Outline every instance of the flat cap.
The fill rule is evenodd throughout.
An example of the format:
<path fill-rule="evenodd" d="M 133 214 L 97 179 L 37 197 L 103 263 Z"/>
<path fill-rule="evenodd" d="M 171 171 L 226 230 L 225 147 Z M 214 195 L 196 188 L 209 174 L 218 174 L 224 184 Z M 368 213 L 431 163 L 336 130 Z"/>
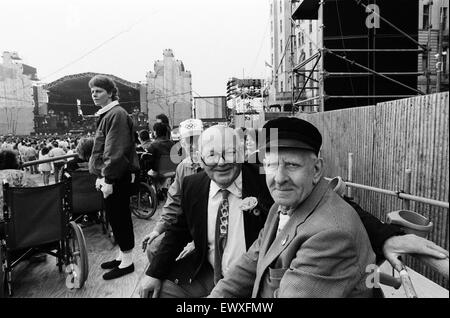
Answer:
<path fill-rule="evenodd" d="M 319 153 L 322 143 L 322 137 L 318 129 L 310 123 L 302 119 L 291 117 L 281 117 L 269 121 L 264 125 L 266 137 L 266 150 L 272 147 L 283 148 L 296 148 L 310 150 L 317 154 Z M 272 129 L 277 129 L 277 136 L 275 133 Z"/>

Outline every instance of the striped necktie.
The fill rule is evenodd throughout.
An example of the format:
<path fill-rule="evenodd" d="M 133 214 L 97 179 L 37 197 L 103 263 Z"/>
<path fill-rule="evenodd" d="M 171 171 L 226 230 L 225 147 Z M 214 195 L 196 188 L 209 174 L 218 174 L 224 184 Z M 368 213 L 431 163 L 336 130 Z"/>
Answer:
<path fill-rule="evenodd" d="M 215 239 L 214 262 L 214 279 L 215 285 L 222 277 L 222 258 L 224 250 L 226 245 L 228 232 L 229 200 L 228 202 L 229 190 L 220 190 L 222 196 L 222 200 L 219 206 L 216 220 Z"/>

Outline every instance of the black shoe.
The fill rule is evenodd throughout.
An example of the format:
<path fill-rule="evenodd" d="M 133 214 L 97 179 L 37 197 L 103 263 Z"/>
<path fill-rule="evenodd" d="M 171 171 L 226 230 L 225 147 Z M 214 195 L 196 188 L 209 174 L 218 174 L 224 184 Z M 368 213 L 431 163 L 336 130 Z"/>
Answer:
<path fill-rule="evenodd" d="M 109 272 L 104 274 L 103 277 L 104 280 L 110 280 L 121 277 L 128 274 L 133 272 L 134 270 L 134 264 L 131 264 L 131 265 L 125 268 L 121 268 L 117 267 L 113 269 Z"/>
<path fill-rule="evenodd" d="M 101 268 L 104 269 L 113 269 L 119 266 L 121 262 L 122 261 L 117 260 L 113 260 L 111 261 L 105 262 L 101 264 Z"/>

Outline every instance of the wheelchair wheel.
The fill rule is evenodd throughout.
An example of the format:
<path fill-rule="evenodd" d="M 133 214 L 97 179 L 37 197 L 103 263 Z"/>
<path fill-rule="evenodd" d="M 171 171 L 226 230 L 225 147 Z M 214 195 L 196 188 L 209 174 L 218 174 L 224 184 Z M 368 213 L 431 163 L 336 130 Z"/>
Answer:
<path fill-rule="evenodd" d="M 66 286 L 71 289 L 76 288 L 82 288 L 84 284 L 88 277 L 89 268 L 87 251 L 85 239 L 82 231 L 79 225 L 72 221 L 69 224 L 69 236 L 67 244 L 67 256 L 66 273 L 68 274 L 66 278 Z"/>
<path fill-rule="evenodd" d="M 153 186 L 143 182 L 139 183 L 139 190 L 137 194 L 133 195 L 130 199 L 130 207 L 133 214 L 139 218 L 144 219 L 148 219 L 153 216 L 156 211 L 158 205 L 158 201 L 156 191 Z"/>

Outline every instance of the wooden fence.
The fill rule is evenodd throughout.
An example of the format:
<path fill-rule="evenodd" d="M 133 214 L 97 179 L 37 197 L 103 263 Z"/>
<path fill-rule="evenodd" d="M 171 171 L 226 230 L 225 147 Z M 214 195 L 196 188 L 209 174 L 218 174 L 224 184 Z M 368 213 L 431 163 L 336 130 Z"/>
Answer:
<path fill-rule="evenodd" d="M 347 179 L 348 153 L 353 153 L 353 182 L 394 191 L 401 191 L 405 189 L 405 169 L 412 169 L 410 194 L 442 201 L 449 202 L 449 92 L 440 93 L 382 103 L 373 106 L 354 108 L 315 114 L 300 114 L 299 117 L 307 120 L 316 125 L 324 137 L 322 155 L 326 163 L 326 177 L 340 176 Z M 424 215 L 432 221 L 435 226 L 427 238 L 449 250 L 449 210 L 411 201 L 409 209 Z M 402 199 L 359 189 L 353 189 L 353 196 L 362 207 L 385 222 L 388 212 L 402 209 Z M 407 265 L 435 282 L 448 289 L 448 281 L 414 259 L 407 259 Z"/>

